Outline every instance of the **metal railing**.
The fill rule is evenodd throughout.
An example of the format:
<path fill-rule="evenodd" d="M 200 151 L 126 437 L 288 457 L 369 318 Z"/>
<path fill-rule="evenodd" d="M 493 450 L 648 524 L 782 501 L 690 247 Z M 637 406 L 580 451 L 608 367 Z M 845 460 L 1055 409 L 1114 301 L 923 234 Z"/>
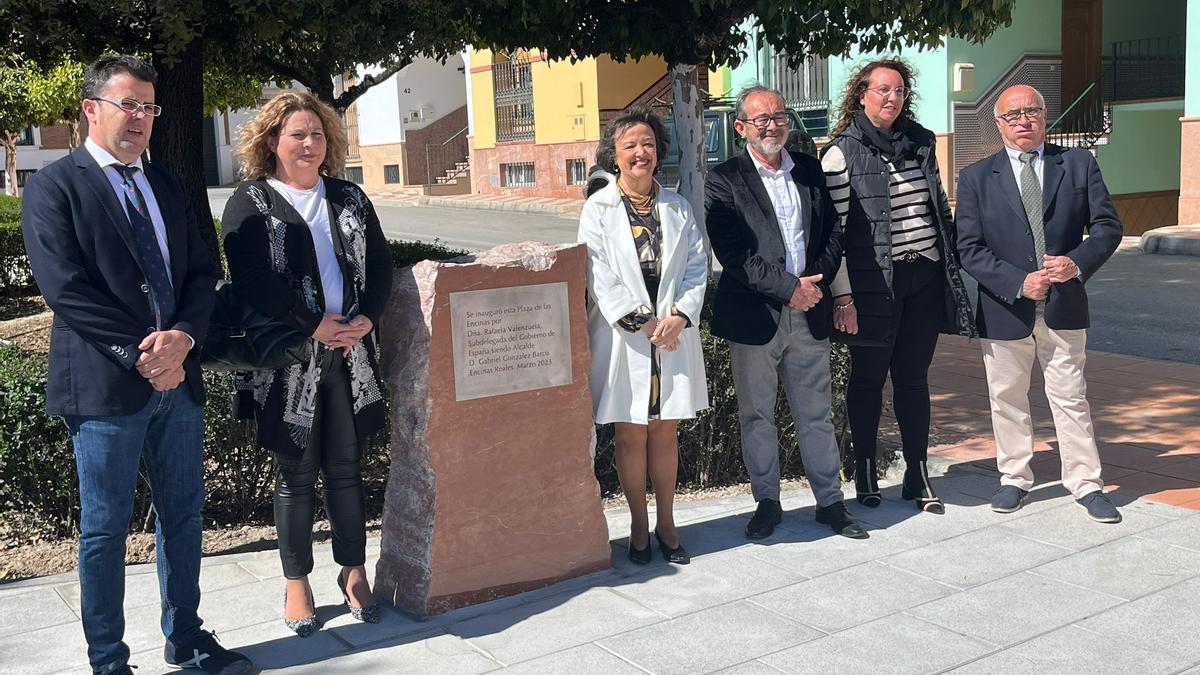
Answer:
<path fill-rule="evenodd" d="M 1107 76 L 1103 82 L 1105 99 L 1116 101 L 1183 97 L 1186 75 L 1185 35 L 1171 35 L 1130 40 L 1112 43 L 1111 57 L 1105 57 Z"/>
<path fill-rule="evenodd" d="M 427 179 L 430 184 L 450 182 L 466 171 L 469 167 L 469 145 L 467 137 L 468 126 L 459 131 L 442 143 L 425 144 L 426 158 Z"/>
<path fill-rule="evenodd" d="M 1103 82 L 1108 73 L 1104 72 L 1099 79 L 1091 83 L 1063 112 L 1047 129 L 1046 139 L 1060 146 L 1093 149 L 1099 140 L 1112 131 L 1112 104 L 1104 95 Z"/>
<path fill-rule="evenodd" d="M 533 99 L 533 86 L 530 62 L 523 56 L 516 56 L 507 61 L 498 62 L 493 65 L 494 102 L 496 115 L 497 141 L 524 141 L 533 140 L 535 135 Z"/>

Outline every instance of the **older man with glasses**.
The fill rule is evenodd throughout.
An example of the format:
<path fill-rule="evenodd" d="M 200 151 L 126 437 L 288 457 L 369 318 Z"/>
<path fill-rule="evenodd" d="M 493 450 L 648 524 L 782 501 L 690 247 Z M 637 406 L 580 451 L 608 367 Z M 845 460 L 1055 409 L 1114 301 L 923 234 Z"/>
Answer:
<path fill-rule="evenodd" d="M 1084 284 L 1114 252 L 1121 241 L 1122 227 L 1094 157 L 1086 150 L 1065 148 L 1045 142 L 1047 118 L 1043 96 L 1031 86 L 1019 85 L 1004 90 L 995 106 L 996 123 L 1005 147 L 996 154 L 961 171 L 957 196 L 958 248 L 964 269 L 979 282 L 977 317 L 988 383 L 1001 486 L 992 499 L 992 510 L 1003 513 L 1015 512 L 1025 503 L 1035 480 L 1029 464 L 1033 456 L 1034 438 L 1028 393 L 1034 360 L 1039 360 L 1058 438 L 1063 484 L 1093 521 L 1119 523 L 1121 515 L 1103 491 L 1100 460 L 1089 407 L 1084 376 L 1087 333 L 1089 321 L 1087 293 Z"/>
<path fill-rule="evenodd" d="M 779 383 L 784 384 L 806 475 L 817 500 L 816 520 L 848 538 L 867 538 L 867 533 L 845 509 L 840 486 L 840 458 L 831 423 L 830 339 L 832 315 L 828 285 L 841 262 L 841 230 L 820 164 L 811 156 L 785 150 L 789 117 L 780 93 L 758 85 L 742 91 L 737 100 L 735 130 L 747 141 L 745 152 L 711 169 L 706 182 L 706 225 L 713 251 L 723 267 L 710 330 L 730 343 L 732 368 L 738 400 L 743 456 L 758 506 L 745 532 L 752 541 L 770 536 L 781 521 L 779 447 L 775 411 Z"/>

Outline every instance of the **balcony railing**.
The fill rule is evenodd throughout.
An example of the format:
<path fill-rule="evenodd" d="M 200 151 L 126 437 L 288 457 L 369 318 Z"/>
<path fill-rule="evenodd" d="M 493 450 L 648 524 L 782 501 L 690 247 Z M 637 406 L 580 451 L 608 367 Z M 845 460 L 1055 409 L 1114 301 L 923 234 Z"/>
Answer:
<path fill-rule="evenodd" d="M 1182 97 L 1184 93 L 1186 67 L 1185 36 L 1181 35 L 1166 36 L 1113 42 L 1111 56 L 1105 58 L 1105 68 L 1108 74 L 1103 83 L 1105 98 L 1111 101 L 1123 101 Z"/>
<path fill-rule="evenodd" d="M 493 65 L 493 77 L 497 140 L 502 142 L 509 141 L 533 141 L 535 133 L 534 119 L 532 75 L 529 60 L 521 56 L 502 62 L 498 62 Z"/>
<path fill-rule="evenodd" d="M 464 128 L 442 143 L 426 144 L 427 180 L 431 183 L 443 183 L 448 182 L 465 172 L 468 168 L 469 145 L 467 137 L 468 126 Z"/>
<path fill-rule="evenodd" d="M 1108 74 L 1106 71 L 1099 79 L 1088 86 L 1047 129 L 1047 139 L 1060 146 L 1092 149 L 1100 139 L 1112 130 L 1112 109 L 1111 104 L 1104 95 L 1102 83 Z"/>

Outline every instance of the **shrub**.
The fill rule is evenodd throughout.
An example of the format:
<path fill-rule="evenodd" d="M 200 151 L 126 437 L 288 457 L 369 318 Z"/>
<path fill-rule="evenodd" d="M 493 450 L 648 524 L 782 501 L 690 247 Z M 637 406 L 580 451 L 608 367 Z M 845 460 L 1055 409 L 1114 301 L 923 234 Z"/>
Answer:
<path fill-rule="evenodd" d="M 7 195 L 0 195 L 0 222 L 17 222 L 20 220 L 21 198 Z"/>
<path fill-rule="evenodd" d="M 394 267 L 399 268 L 411 265 L 424 260 L 432 260 L 439 261 L 451 259 L 470 254 L 468 251 L 449 248 L 436 239 L 431 244 L 419 241 L 389 241 L 388 244 L 393 261 Z"/>
<path fill-rule="evenodd" d="M 27 290 L 33 287 L 33 278 L 25 253 L 24 244 L 21 234 L 19 217 L 6 221 L 4 212 L 0 212 L 0 292 L 7 294 Z"/>

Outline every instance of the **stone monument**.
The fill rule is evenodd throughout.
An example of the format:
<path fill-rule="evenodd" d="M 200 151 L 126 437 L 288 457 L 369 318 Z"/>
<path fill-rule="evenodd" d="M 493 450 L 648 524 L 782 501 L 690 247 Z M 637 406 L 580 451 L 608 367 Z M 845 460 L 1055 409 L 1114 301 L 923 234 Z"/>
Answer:
<path fill-rule="evenodd" d="M 608 534 L 592 460 L 594 449 L 586 317 L 586 250 L 583 245 L 508 244 L 448 262 L 426 261 L 397 272 L 390 304 L 382 319 L 382 369 L 391 394 L 391 470 L 386 491 L 380 555 L 374 587 L 378 597 L 413 615 L 424 616 L 540 587 L 610 566 Z"/>

